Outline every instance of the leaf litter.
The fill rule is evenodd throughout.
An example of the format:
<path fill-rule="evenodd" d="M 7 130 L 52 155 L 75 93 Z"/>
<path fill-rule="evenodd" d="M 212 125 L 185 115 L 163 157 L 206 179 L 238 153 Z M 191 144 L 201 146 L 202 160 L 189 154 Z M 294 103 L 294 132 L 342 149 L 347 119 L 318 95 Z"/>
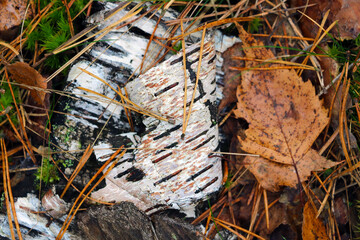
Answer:
<path fill-rule="evenodd" d="M 251 69 L 260 65 L 254 61 L 247 61 L 246 66 L 249 70 L 243 71 L 241 84 L 237 89 L 237 96 L 238 100 L 237 107 L 234 111 L 236 117 L 246 119 L 250 127 L 245 131 L 246 139 L 238 137 L 242 150 L 254 154 L 258 154 L 262 157 L 245 157 L 244 162 L 245 166 L 255 175 L 261 186 L 270 191 L 277 191 L 281 185 L 296 187 L 297 183 L 305 181 L 312 171 L 318 171 L 337 165 L 320 155 L 310 147 L 328 123 L 327 110 L 323 107 L 322 103 L 315 94 L 315 90 L 310 81 L 304 82 L 293 69 L 255 70 Z M 249 58 L 266 60 L 276 58 L 270 50 L 265 48 L 262 42 L 253 38 L 240 27 L 240 36 L 243 42 L 245 55 Z M 261 67 L 280 67 L 280 64 L 266 64 Z"/>
<path fill-rule="evenodd" d="M 270 179 L 272 181 L 269 185 L 270 188 L 274 188 L 278 189 L 281 185 L 293 186 L 297 186 L 295 185 L 300 182 L 297 176 L 297 172 L 300 173 L 303 171 L 304 171 L 304 176 L 302 180 L 302 178 L 301 174 L 298 175 L 299 177 L 302 181 L 305 180 L 306 180 L 307 176 L 309 176 L 312 170 L 313 171 L 314 171 L 318 169 L 321 170 L 328 165 L 336 164 L 329 161 L 317 154 L 317 152 L 311 149 L 311 146 L 313 142 L 313 140 L 315 140 L 323 128 L 324 124 L 322 123 L 325 121 L 323 115 L 324 115 L 324 112 L 326 113 L 325 115 L 327 115 L 326 110 L 322 109 L 321 104 L 320 105 L 320 110 L 318 107 L 314 107 L 320 112 L 318 112 L 321 116 L 322 114 L 322 118 L 320 118 L 324 121 L 317 122 L 314 126 L 310 125 L 311 126 L 307 128 L 314 128 L 312 130 L 314 130 L 315 129 L 315 133 L 310 132 L 309 135 L 311 136 L 309 136 L 305 134 L 299 134 L 301 133 L 299 129 L 296 128 L 297 124 L 301 123 L 302 118 L 303 119 L 300 113 L 302 113 L 302 111 L 299 111 L 299 107 L 295 104 L 292 106 L 291 104 L 289 105 L 284 104 L 284 103 L 279 100 L 275 99 L 277 100 L 274 102 L 272 97 L 274 96 L 270 94 L 272 92 L 270 91 L 263 91 L 273 89 L 268 86 L 262 86 L 263 85 L 258 83 L 254 85 L 258 86 L 258 91 L 259 90 L 264 96 L 261 96 L 261 93 L 259 98 L 258 96 L 256 95 L 259 93 L 255 92 L 255 94 L 254 94 L 253 90 L 252 92 L 248 89 L 244 88 L 240 88 L 243 86 L 241 85 L 238 90 L 239 92 L 239 89 L 242 89 L 243 93 L 242 91 L 241 94 L 245 94 L 250 93 L 248 94 L 253 94 L 258 97 L 253 97 L 258 101 L 259 101 L 263 98 L 267 98 L 266 97 L 264 93 L 268 93 L 267 95 L 270 99 L 270 103 L 267 105 L 263 106 L 264 109 L 266 106 L 270 106 L 275 103 L 276 107 L 272 109 L 273 110 L 279 110 L 276 108 L 283 108 L 281 112 L 280 110 L 278 111 L 284 115 L 279 115 L 284 117 L 287 113 L 289 119 L 275 117 L 271 115 L 271 109 L 267 111 L 270 112 L 268 115 L 263 114 L 265 115 L 263 116 L 258 114 L 256 118 L 256 116 L 254 116 L 248 112 L 247 112 L 250 117 L 253 117 L 249 119 L 246 119 L 250 124 L 250 127 L 248 130 L 251 130 L 251 127 L 253 127 L 254 125 L 251 126 L 251 123 L 252 124 L 257 123 L 257 119 L 258 117 L 260 123 L 260 119 L 264 119 L 265 119 L 262 128 L 259 127 L 260 126 L 262 126 L 259 124 L 258 128 L 259 129 L 265 133 L 266 133 L 271 137 L 266 136 L 265 140 L 261 138 L 260 140 L 258 139 L 251 139 L 250 137 L 250 140 L 246 138 L 242 138 L 241 137 L 240 142 L 244 142 L 247 143 L 247 141 L 251 141 L 250 142 L 254 140 L 254 141 L 257 145 L 256 144 L 253 148 L 249 147 L 248 148 L 251 150 L 245 150 L 248 151 L 252 150 L 257 151 L 259 151 L 258 146 L 259 144 L 262 148 L 263 146 L 261 141 L 268 144 L 267 146 L 272 152 L 270 150 L 270 154 L 267 150 L 262 149 L 264 153 L 261 154 L 259 154 L 263 156 L 260 158 L 254 158 L 252 161 L 255 163 L 247 163 L 245 162 L 248 169 L 249 167 L 249 169 L 257 164 L 260 165 L 261 161 L 263 161 L 263 164 L 258 168 L 265 168 L 265 169 L 269 175 L 255 175 L 262 184 L 261 184 L 263 187 L 266 182 Z M 279 70 L 279 73 L 272 75 L 274 76 L 272 77 L 279 81 L 285 79 L 282 79 L 284 75 L 288 76 L 289 81 L 294 82 L 295 82 L 301 86 L 303 86 L 300 84 L 303 84 L 300 78 L 300 83 L 297 82 L 299 79 L 294 80 L 295 77 L 293 76 L 296 76 L 293 71 L 294 70 L 287 70 L 283 71 L 285 69 L 272 70 L 261 70 L 261 67 L 265 67 L 274 68 L 274 67 L 281 68 L 282 66 L 278 64 L 262 64 L 258 62 L 258 63 L 253 62 L 250 61 L 248 65 L 247 64 L 248 69 L 250 65 L 251 70 L 247 72 L 251 72 L 260 79 L 257 80 L 261 79 L 261 80 L 265 78 L 260 78 L 265 72 L 268 73 L 272 71 L 277 71 Z M 241 198 L 241 199 L 245 198 L 244 199 L 243 203 L 239 204 L 242 208 L 246 209 L 250 209 L 251 202 L 253 202 L 253 208 L 250 210 L 253 212 L 258 212 L 255 207 L 254 209 L 254 203 L 257 202 L 257 198 L 260 196 L 261 199 L 261 195 L 260 194 L 253 196 L 254 192 L 257 192 L 256 190 L 256 185 L 254 185 L 248 184 L 247 187 L 255 190 L 253 192 L 249 193 L 246 197 L 239 195 L 241 194 L 241 190 L 239 190 L 240 186 L 236 187 L 238 188 L 233 188 L 228 191 L 231 193 L 232 191 L 233 196 L 231 196 L 231 194 L 220 199 L 222 199 L 228 198 L 228 204 L 233 204 L 237 201 Z M 270 207 L 272 206 L 272 202 L 270 198 L 270 201 L 267 202 L 271 203 L 265 208 L 269 208 L 270 216 L 271 220 L 271 222 L 273 222 L 275 217 L 273 212 L 271 211 L 274 210 L 277 205 L 273 206 L 275 207 Z M 236 101 L 236 98 L 235 91 L 237 87 L 237 83 L 233 84 L 231 81 L 232 86 L 231 87 L 231 98 L 232 102 Z M 307 99 L 311 99 L 310 103 L 317 102 L 318 100 L 314 94 L 309 94 L 306 98 Z M 231 218 L 230 217 L 226 220 L 229 222 L 233 221 L 234 223 L 237 222 L 238 219 L 233 220 L 235 219 L 233 218 L 234 212 L 232 208 L 231 210 L 229 206 Z M 273 137 L 275 142 L 276 143 L 281 143 L 278 147 L 280 150 L 277 149 L 275 145 L 279 145 L 270 142 L 270 145 L 269 143 L 269 139 L 267 138 Z M 310 163 L 306 161 L 302 161 L 305 159 L 306 160 L 308 156 L 309 154 L 310 156 L 310 158 L 314 158 L 315 160 Z M 288 206 L 286 206 L 286 208 L 278 210 L 275 211 L 277 212 L 286 212 L 288 215 Z M 285 177 L 285 179 L 282 175 L 284 174 L 284 171 L 292 176 L 292 178 Z M 292 93 L 296 92 L 296 94 L 292 94 L 292 96 L 298 96 L 302 94 L 298 91 L 293 90 Z M 262 107 L 258 107 L 260 108 L 260 110 L 256 108 L 254 109 L 256 110 L 252 109 L 252 112 L 259 113 L 257 112 L 261 112 Z M 266 57 L 268 57 L 271 59 L 276 58 L 272 55 L 271 57 L 271 51 L 270 53 L 266 52 L 266 54 L 270 54 Z M 299 103 L 299 102 L 303 104 L 304 103 L 308 103 L 308 101 L 304 100 L 305 98 L 302 98 L 303 102 L 301 102 L 299 99 L 297 103 Z M 279 223 L 281 222 L 281 225 L 285 225 L 287 220 L 282 219 Z M 238 217 L 236 211 L 236 205 L 232 205 L 232 207 L 230 207 L 235 209 L 236 217 L 237 219 Z M 284 90 L 284 89 L 288 89 L 282 85 L 280 85 L 279 90 L 280 88 L 283 92 Z M 290 137 L 290 134 L 286 135 L 285 133 L 298 133 Z M 256 59 L 258 58 L 256 54 L 254 54 L 253 53 L 252 58 Z M 260 227 L 262 230 L 266 228 L 265 225 L 260 225 Z M 313 92 L 316 90 L 312 89 L 308 86 L 305 88 L 310 88 L 307 90 L 311 90 Z M 264 191 L 261 188 L 257 188 L 259 191 L 260 192 Z M 284 123 L 284 122 L 288 124 L 286 126 L 279 123 Z M 262 218 L 260 214 L 260 217 L 257 217 L 257 219 L 260 220 Z M 257 49 L 254 48 L 253 51 L 257 53 Z M 293 145 L 289 144 L 292 146 L 290 148 L 288 143 L 293 143 Z M 243 106 L 243 110 L 249 110 Z M 324 184 L 328 184 L 328 182 L 324 180 Z M 327 190 L 325 191 L 330 191 L 332 184 L 330 187 L 329 185 L 329 190 Z M 333 222 L 332 223 L 330 218 L 329 222 L 330 221 L 329 225 L 331 225 Z M 243 221 L 239 221 L 242 223 L 239 225 L 244 225 Z M 272 124 L 267 124 L 269 123 L 272 118 Z M 301 137 L 304 139 L 300 140 L 299 141 L 299 137 Z M 302 143 L 306 143 L 305 146 L 301 145 Z M 254 46 L 258 44 L 252 44 L 254 45 L 248 44 L 252 46 Z M 306 130 L 308 129 L 304 127 L 300 128 L 302 129 L 306 129 Z M 308 190 L 312 191 L 312 190 L 307 188 L 304 190 Z M 252 217 L 257 215 L 255 214 L 253 214 L 251 218 L 254 218 Z M 290 156 L 294 154 L 292 153 L 296 153 L 295 156 Z M 308 24 L 309 26 L 313 26 L 313 24 Z M 317 103 L 313 106 L 318 106 L 318 103 Z M 293 140 L 292 138 L 296 139 L 294 140 L 295 142 L 290 141 Z M 331 150 L 329 151 L 332 153 L 335 151 Z M 328 202 L 327 201 L 325 198 L 324 203 Z M 291 204 L 294 204 L 294 201 L 291 201 Z M 213 206 L 215 206 L 214 204 L 212 207 L 212 211 L 214 210 Z M 258 229 L 260 228 L 255 227 L 254 230 Z M 285 105 L 283 106 L 278 106 L 279 104 L 280 101 L 280 105 Z M 233 128 L 233 131 L 237 129 L 238 128 Z M 295 195 L 297 195 L 297 192 L 298 191 L 294 190 L 296 193 Z M 279 200 L 277 199 L 278 200 L 273 201 L 273 203 L 274 203 Z M 244 218 L 248 219 L 251 217 L 245 217 Z M 306 9 L 305 8 L 304 12 L 307 13 Z M 251 54 L 250 50 L 247 54 Z M 245 75 L 248 76 L 252 74 L 250 74 L 246 75 L 247 74 L 243 74 Z M 277 126 L 276 124 L 276 119 L 278 122 Z M 294 127 L 293 131 L 292 129 L 291 131 L 291 127 Z M 209 223 L 210 221 L 210 213 L 209 215 Z M 259 69 L 256 70 L 254 69 L 255 67 Z M 270 229 L 273 230 L 273 227 L 272 229 L 270 224 Z M 250 59 L 251 59 L 248 55 L 246 56 Z M 317 100 L 316 102 L 314 99 L 315 97 Z M 272 159 L 268 159 L 272 157 L 275 157 Z M 231 178 L 231 174 L 230 173 L 229 178 Z M 224 208 L 226 203 L 224 200 L 225 203 L 223 207 Z M 238 211 L 241 213 L 243 213 L 243 211 Z M 286 191 L 288 188 L 283 189 Z M 232 200 L 234 203 L 231 203 L 231 199 Z M 284 129 L 288 131 L 282 131 Z M 270 132 L 273 135 L 269 135 Z M 277 160 L 280 159 L 277 163 L 276 159 Z M 295 163 L 294 165 L 293 161 L 294 159 Z M 335 205 L 335 211 L 337 207 Z M 252 229 L 251 225 L 249 229 Z M 283 74 L 285 71 L 286 73 L 287 74 Z M 244 71 L 242 72 L 246 73 L 246 71 Z M 247 134 L 249 132 L 246 132 L 246 136 Z M 289 183 L 293 185 L 288 185 Z M 238 198 L 236 198 L 240 196 L 242 197 Z M 299 218 L 300 220 L 298 221 L 301 221 L 301 218 Z M 309 125 L 304 124 L 307 126 L 309 126 Z M 275 147 L 276 148 L 271 148 L 271 147 Z M 299 154 L 302 153 L 303 153 L 303 155 Z M 281 193 L 277 193 L 275 194 L 280 194 Z M 220 200 L 218 203 L 219 203 L 220 206 Z M 249 83 L 251 82 L 249 79 Z M 275 119 L 275 123 L 273 123 L 274 121 Z M 278 129 L 276 128 L 280 128 L 280 130 Z M 284 144 L 284 140 L 286 140 L 285 142 Z M 234 200 L 233 201 L 232 198 L 233 197 Z M 273 231 L 269 231 L 267 232 L 271 232 Z M 273 112 L 277 113 L 276 111 Z M 304 125 L 299 124 L 302 126 Z M 256 171 L 256 167 L 255 170 L 253 171 Z M 262 234 L 259 235 L 263 236 Z M 302 18 L 305 19 L 305 17 Z M 263 49 L 265 49 L 264 46 Z M 283 73 L 281 74 L 280 74 L 281 72 Z M 286 99 L 286 97 L 283 98 Z M 226 106 L 226 104 L 223 105 Z M 313 114 L 310 115 L 313 116 Z M 250 133 L 252 132 L 250 131 L 249 131 Z M 241 176 L 242 178 L 244 177 L 242 176 Z M 262 177 L 262 179 L 259 178 Z M 285 194 L 285 193 L 286 192 L 282 193 Z M 302 206 L 299 207 L 302 208 Z M 250 220 L 253 221 L 253 219 Z M 260 221 L 258 221 L 259 224 Z M 347 1 L 350 2 L 352 1 Z M 282 28 L 277 28 L 280 29 Z M 235 74 L 236 76 L 236 71 Z M 264 80 L 263 83 L 264 85 Z M 235 119 L 230 119 L 233 120 Z M 284 121 L 287 120 L 289 121 Z M 287 136 L 288 138 L 285 137 Z M 280 140 L 282 139 L 283 141 Z M 264 156 L 262 155 L 265 154 Z M 243 165 L 242 163 L 241 166 Z M 233 180 L 236 181 L 238 180 Z M 335 183 L 334 186 L 336 185 Z M 262 204 L 261 202 L 260 205 Z M 319 15 L 321 15 L 320 13 Z M 280 32 L 279 34 L 281 34 Z M 284 34 L 286 34 L 285 32 Z M 311 41 L 310 39 L 309 41 Z M 253 42 L 255 43 L 255 41 Z M 252 41 L 251 43 L 253 43 Z M 322 69 L 324 69 L 323 67 Z M 240 73 L 239 71 L 238 73 Z M 257 85 L 261 85 L 259 86 Z M 225 88 L 227 88 L 226 86 Z M 281 88 L 285 88 L 283 89 Z M 311 107 L 310 109 L 312 109 Z M 265 125 L 266 123 L 266 127 Z M 249 159 L 248 157 L 247 159 Z M 320 165 L 319 163 L 320 161 Z M 296 169 L 295 167 L 296 165 Z M 267 179 L 268 177 L 269 179 Z M 243 184 L 242 182 L 241 184 Z M 316 195 L 318 195 L 317 193 Z M 277 196 L 279 195 L 275 195 Z M 262 215 L 264 215 L 263 213 Z M 330 229 L 329 231 L 331 231 Z M 288 237 L 287 239 L 289 239 Z M 265 19 L 266 21 L 266 18 Z M 244 33 L 243 34 L 244 36 Z M 251 64 L 252 63 L 252 66 Z M 286 108 L 287 107 L 289 108 Z M 304 118 L 305 120 L 305 117 Z M 250 135 L 251 137 L 251 134 Z M 288 139 L 289 138 L 291 139 Z M 307 140 L 304 140 L 305 139 Z M 296 140 L 298 141 L 295 141 Z M 259 142 L 256 142 L 257 141 Z M 249 146 L 249 143 L 248 144 Z M 281 150 L 283 151 L 280 151 Z M 276 157 L 278 158 L 275 158 Z M 335 190 L 335 187 L 334 188 Z M 265 196 L 264 197 L 265 199 Z M 330 203 L 330 200 L 329 201 Z M 268 216 L 267 217 L 268 219 Z M 336 222 L 335 223 L 336 225 Z M 315 128 L 316 127 L 316 129 Z"/>
<path fill-rule="evenodd" d="M 24 85 L 20 85 L 22 88 L 29 89 L 31 97 L 33 98 L 38 105 L 42 106 L 44 103 L 44 101 L 46 93 L 43 91 L 38 91 L 40 90 L 35 88 L 46 89 L 47 89 L 47 84 L 46 79 L 42 77 L 42 75 L 28 64 L 23 62 L 16 62 L 6 67 L 7 69 L 11 74 L 13 79 L 18 83 L 22 84 Z M 34 88 L 31 87 L 36 87 Z"/>

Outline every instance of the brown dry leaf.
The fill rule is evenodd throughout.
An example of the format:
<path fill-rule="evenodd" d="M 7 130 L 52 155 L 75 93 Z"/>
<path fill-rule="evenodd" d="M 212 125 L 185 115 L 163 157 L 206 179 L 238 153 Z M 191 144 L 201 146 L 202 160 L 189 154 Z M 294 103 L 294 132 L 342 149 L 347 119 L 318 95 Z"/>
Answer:
<path fill-rule="evenodd" d="M 247 156 L 243 162 L 246 166 L 254 175 L 263 188 L 273 191 L 278 191 L 280 186 L 284 185 L 286 186 L 295 187 L 299 183 L 295 169 L 293 165 L 283 164 L 278 163 L 270 161 L 262 157 L 255 157 Z M 310 159 L 305 161 L 303 160 L 298 161 L 296 165 L 299 176 L 301 182 L 306 181 L 307 177 L 311 175 L 311 171 L 319 171 L 334 166 L 334 163 L 325 159 L 326 158 L 320 156 L 315 150 L 311 149 L 305 154 L 304 159 Z"/>
<path fill-rule="evenodd" d="M 316 218 L 317 213 L 316 212 L 312 207 L 310 203 L 308 202 L 307 202 L 304 207 L 303 216 L 302 237 L 302 239 L 313 240 L 328 240 L 329 238 L 326 233 L 326 230 L 324 225 L 322 221 L 318 218 Z"/>
<path fill-rule="evenodd" d="M 297 174 L 294 165 L 298 167 L 298 173 L 301 181 L 305 181 L 311 172 L 328 168 L 337 164 L 323 158 L 313 150 L 309 151 L 313 143 L 324 128 L 328 124 L 327 110 L 323 107 L 321 102 L 315 94 L 315 90 L 310 81 L 303 82 L 293 69 L 276 69 L 272 70 L 248 70 L 242 72 L 242 81 L 237 90 L 238 103 L 237 108 L 234 112 L 238 118 L 244 118 L 249 124 L 249 128 L 245 131 L 246 139 L 239 138 L 242 150 L 254 154 L 258 154 L 264 158 L 247 158 L 247 166 L 256 177 L 264 188 L 274 192 L 282 185 L 296 187 Z M 242 29 L 241 38 L 244 44 L 244 51 L 247 57 L 266 60 L 276 58 L 271 51 L 263 47 L 263 42 L 254 39 Z M 247 68 L 259 67 L 258 63 L 251 61 L 245 63 Z M 278 64 L 267 64 L 266 67 L 278 67 Z"/>
<path fill-rule="evenodd" d="M 337 27 L 332 31 L 336 33 L 335 36 L 338 36 L 342 39 L 347 39 L 356 38 L 360 32 L 359 14 L 360 14 L 360 0 L 326 0 L 328 1 L 320 0 L 291 0 L 291 6 L 294 7 L 304 6 L 313 4 L 313 6 L 308 7 L 301 11 L 303 12 L 317 23 L 320 23 L 322 18 L 327 11 L 330 10 L 329 18 L 328 19 L 330 23 L 338 21 Z M 315 37 L 318 29 L 312 21 L 307 18 L 308 17 L 303 16 L 300 20 L 300 26 L 302 30 L 305 34 L 307 36 Z"/>
<path fill-rule="evenodd" d="M 42 75 L 36 70 L 29 65 L 29 64 L 21 62 L 16 62 L 16 63 L 6 66 L 7 70 L 11 73 L 12 77 L 12 79 L 18 83 L 36 87 L 38 88 L 47 89 L 47 84 L 46 79 L 42 77 Z M 44 104 L 44 101 L 46 93 L 43 91 L 38 91 L 34 89 L 28 88 L 21 86 L 22 87 L 30 90 L 30 94 L 32 98 L 36 101 L 37 104 L 42 105 Z"/>
<path fill-rule="evenodd" d="M 26 13 L 26 9 L 28 1 L 26 0 L 0 0 L 0 39 L 4 40 L 9 41 L 18 34 L 18 30 L 16 27 L 21 24 L 21 23 L 24 19 L 25 12 L 27 15 L 28 16 L 32 15 L 32 9 L 33 8 L 29 7 Z"/>

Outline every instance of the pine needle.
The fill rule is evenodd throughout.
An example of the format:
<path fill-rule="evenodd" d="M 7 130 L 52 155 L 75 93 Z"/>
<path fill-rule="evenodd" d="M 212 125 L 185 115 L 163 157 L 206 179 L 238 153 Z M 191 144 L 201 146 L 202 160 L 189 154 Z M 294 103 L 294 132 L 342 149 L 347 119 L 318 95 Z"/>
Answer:
<path fill-rule="evenodd" d="M 182 43 L 183 62 L 184 78 L 184 90 L 183 109 L 183 121 L 182 132 L 182 136 L 184 136 L 186 129 L 186 117 L 187 113 L 186 109 L 187 101 L 187 77 L 186 60 L 185 43 L 185 39 L 183 38 L 181 43 Z M 181 26 L 180 24 L 181 30 L 181 34 L 184 35 L 183 21 L 181 21 Z"/>
<path fill-rule="evenodd" d="M 241 227 L 230 223 L 220 219 L 216 218 L 214 218 L 215 222 L 223 227 L 227 229 L 235 234 L 237 233 L 232 229 L 227 226 L 229 226 L 244 232 L 250 235 L 259 239 L 265 240 L 265 239 L 258 235 Z M 237 236 L 239 236 L 238 234 Z"/>
<path fill-rule="evenodd" d="M 9 171 L 9 166 L 7 153 L 4 139 L 2 137 L 0 140 L 1 148 L 3 163 L 3 177 L 4 191 L 6 198 L 9 226 L 10 226 L 12 238 L 15 239 L 14 233 L 11 222 L 11 213 L 9 217 L 9 210 L 8 201 L 10 202 L 11 210 L 17 232 L 18 238 L 21 240 L 23 239 L 20 231 L 20 227 L 17 218 L 13 196 L 11 188 L 10 176 Z M 6 191 L 5 193 L 5 189 L 6 187 Z"/>
<path fill-rule="evenodd" d="M 93 152 L 93 147 L 92 149 L 90 144 L 86 149 L 84 153 L 76 167 L 66 185 L 61 195 L 60 194 L 60 198 L 64 198 L 63 197 L 70 186 L 75 178 L 79 173 L 84 166 L 87 161 L 90 157 Z"/>
<path fill-rule="evenodd" d="M 198 67 L 196 77 L 195 85 L 193 91 L 191 102 L 189 107 L 189 111 L 187 115 L 185 123 L 183 127 L 183 135 L 186 131 L 186 130 L 190 117 L 194 101 L 197 88 L 200 75 L 201 66 L 203 49 L 204 47 L 204 42 L 206 30 L 206 26 L 203 30 L 201 42 L 200 46 L 199 55 Z"/>

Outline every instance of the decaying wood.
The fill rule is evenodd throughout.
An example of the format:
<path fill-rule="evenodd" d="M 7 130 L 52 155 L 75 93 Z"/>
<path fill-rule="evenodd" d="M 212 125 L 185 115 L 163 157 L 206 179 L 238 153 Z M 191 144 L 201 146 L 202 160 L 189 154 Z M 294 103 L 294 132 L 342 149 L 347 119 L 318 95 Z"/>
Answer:
<path fill-rule="evenodd" d="M 221 162 L 220 157 L 211 157 L 210 153 L 218 148 L 218 129 L 216 118 L 215 52 L 213 39 L 209 39 L 204 45 L 203 56 L 198 85 L 195 96 L 193 108 L 184 139 L 182 139 L 184 85 L 184 75 L 182 65 L 182 53 L 177 54 L 126 85 L 131 100 L 145 109 L 174 120 L 175 124 L 148 117 L 143 122 L 146 127 L 146 134 L 142 137 L 135 153 L 135 159 L 126 161 L 116 167 L 107 178 L 106 187 L 92 194 L 92 197 L 107 201 L 114 201 L 118 202 L 126 200 L 134 202 L 137 207 L 149 213 L 159 209 L 168 207 L 180 209 L 185 211 L 195 202 L 216 191 L 220 188 L 222 179 Z M 186 48 L 188 98 L 186 102 L 190 103 L 195 83 L 196 73 L 199 61 L 200 42 Z M 108 156 L 112 150 L 95 151 L 97 157 Z M 101 148 L 107 145 L 103 142 Z"/>
<path fill-rule="evenodd" d="M 131 131 L 124 109 L 110 100 L 121 101 L 120 97 L 109 86 L 115 89 L 122 85 L 133 75 L 138 74 L 140 65 L 151 34 L 161 13 L 156 11 L 153 19 L 143 17 L 131 25 L 118 29 L 114 29 L 103 38 L 107 40 L 95 44 L 93 48 L 74 64 L 70 70 L 66 92 L 71 96 L 60 102 L 60 111 L 66 111 L 68 115 L 55 116 L 53 135 L 55 142 L 64 150 L 79 150 L 83 146 L 91 144 L 97 139 L 94 153 L 99 161 L 104 161 L 113 153 L 113 149 L 123 146 L 143 149 L 134 153 L 129 151 L 107 177 L 106 188 L 93 193 L 96 197 L 110 201 L 132 201 L 141 209 L 150 213 L 163 208 L 175 208 L 183 210 L 188 207 L 192 209 L 197 201 L 218 190 L 222 182 L 221 162 L 219 158 L 209 156 L 211 151 L 218 150 L 218 136 L 215 99 L 221 97 L 221 93 L 215 83 L 223 78 L 221 53 L 240 39 L 224 36 L 218 30 L 205 41 L 198 85 L 185 138 L 181 139 L 182 130 L 184 83 L 184 72 L 182 64 L 182 55 L 166 55 L 169 59 L 130 82 L 126 86 L 131 101 L 152 112 L 175 121 L 175 124 L 160 122 L 154 118 L 146 118 L 142 121 L 146 128 L 141 137 L 136 133 Z M 200 40 L 199 33 L 186 37 L 187 102 L 191 101 L 199 59 Z M 159 23 L 155 36 L 160 39 L 166 36 L 167 27 L 164 21 L 177 18 L 171 8 Z M 115 19 L 99 24 L 99 29 L 103 29 L 113 21 L 125 15 L 130 8 L 119 11 L 114 17 Z M 144 68 L 155 61 L 149 54 L 153 53 L 156 44 L 152 43 L 149 47 Z M 107 2 L 104 9 L 109 10 L 117 6 Z M 94 77 L 102 78 L 108 85 Z M 161 151 L 164 147 L 172 150 Z M 139 129 L 135 125 L 135 132 Z"/>

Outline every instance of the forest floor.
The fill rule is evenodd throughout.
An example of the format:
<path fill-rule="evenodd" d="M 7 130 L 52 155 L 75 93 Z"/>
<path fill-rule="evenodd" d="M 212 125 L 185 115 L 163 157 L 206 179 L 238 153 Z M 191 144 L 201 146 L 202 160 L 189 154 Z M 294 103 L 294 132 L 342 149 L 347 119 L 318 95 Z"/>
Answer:
<path fill-rule="evenodd" d="M 0 95 L 0 129 L 2 174 L 1 199 L 3 219 L 12 219 L 14 224 L 1 225 L 3 238 L 30 239 L 30 226 L 24 235 L 23 213 L 36 214 L 42 210 L 60 226 L 55 232 L 46 231 L 47 223 L 36 232 L 51 239 L 61 239 L 67 230 L 71 222 L 80 207 L 94 219 L 97 214 L 87 199 L 96 184 L 104 185 L 101 176 L 106 176 L 105 167 L 96 161 L 93 147 L 99 135 L 90 137 L 74 148 L 71 139 L 90 129 L 71 126 L 64 120 L 60 127 L 56 116 L 70 116 L 69 109 L 76 101 L 69 105 L 60 97 L 70 96 L 68 79 L 71 66 L 90 56 L 89 51 L 105 44 L 109 37 L 107 32 L 128 29 L 128 25 L 155 17 L 156 27 L 131 33 L 146 36 L 147 42 L 139 68 L 144 77 L 146 66 L 158 66 L 168 52 L 182 52 L 185 37 L 193 33 L 200 38 L 197 62 L 210 53 L 204 51 L 205 32 L 218 30 L 222 35 L 234 40 L 234 44 L 219 54 L 222 59 L 221 78 L 222 97 L 215 118 L 221 134 L 220 150 L 212 149 L 210 153 L 221 160 L 222 170 L 221 189 L 198 208 L 196 217 L 176 220 L 183 223 L 170 228 L 171 220 L 158 220 L 154 214 L 150 221 L 143 212 L 130 206 L 123 206 L 119 211 L 125 214 L 129 211 L 144 222 L 133 223 L 131 219 L 123 220 L 130 226 L 127 233 L 116 232 L 115 236 L 123 235 L 123 239 L 144 239 L 154 237 L 166 239 L 166 234 L 157 230 L 162 228 L 180 239 L 230 239 L 230 235 L 243 239 L 360 239 L 359 191 L 360 177 L 359 169 L 360 113 L 359 99 L 360 73 L 358 62 L 360 55 L 360 25 L 358 21 L 360 2 L 355 0 L 295 0 L 284 2 L 279 0 L 207 1 L 142 1 L 135 4 L 119 3 L 119 8 L 126 7 L 127 11 L 121 22 L 110 22 L 102 29 L 96 28 L 112 17 L 111 13 L 103 15 L 103 2 L 81 0 L 77 1 L 9 1 L 0 2 Z M 137 120 L 146 110 L 132 103 L 121 91 L 114 90 L 126 110 L 126 124 L 132 130 L 143 127 Z M 27 193 L 33 193 L 44 202 L 35 210 L 29 205 L 21 207 L 18 199 L 29 197 Z M 163 47 L 154 58 L 148 58 L 151 44 Z M 191 107 L 184 105 L 184 112 L 190 115 L 195 96 L 188 93 Z M 121 68 L 134 80 L 140 71 Z M 85 93 L 112 99 L 103 92 L 92 92 L 83 88 Z M 163 37 L 156 34 L 163 28 L 168 28 L 170 35 Z M 155 224 L 156 234 L 141 228 L 142 223 L 150 228 Z M 186 114 L 179 133 L 186 133 Z M 85 231 L 78 222 L 79 228 L 96 238 L 89 226 Z M 59 195 L 51 196 L 51 200 L 44 200 L 52 194 L 54 185 Z M 87 118 L 85 110 L 81 116 L 72 115 L 79 119 Z M 55 205 L 47 206 L 44 201 L 55 201 Z M 165 19 L 175 12 L 177 19 Z M 195 79 L 202 76 L 200 66 Z M 107 106 L 98 116 L 106 115 Z M 143 172 L 131 176 L 136 180 Z M 126 150 L 122 145 L 116 154 Z M 111 221 L 110 216 L 101 221 Z M 134 228 L 142 232 L 138 236 Z M 201 224 L 203 229 L 193 227 Z M 174 149 L 185 152 L 189 149 Z M 105 87 L 112 85 L 108 80 Z M 59 139 L 64 142 L 57 146 Z M 166 215 L 172 219 L 173 213 Z"/>

